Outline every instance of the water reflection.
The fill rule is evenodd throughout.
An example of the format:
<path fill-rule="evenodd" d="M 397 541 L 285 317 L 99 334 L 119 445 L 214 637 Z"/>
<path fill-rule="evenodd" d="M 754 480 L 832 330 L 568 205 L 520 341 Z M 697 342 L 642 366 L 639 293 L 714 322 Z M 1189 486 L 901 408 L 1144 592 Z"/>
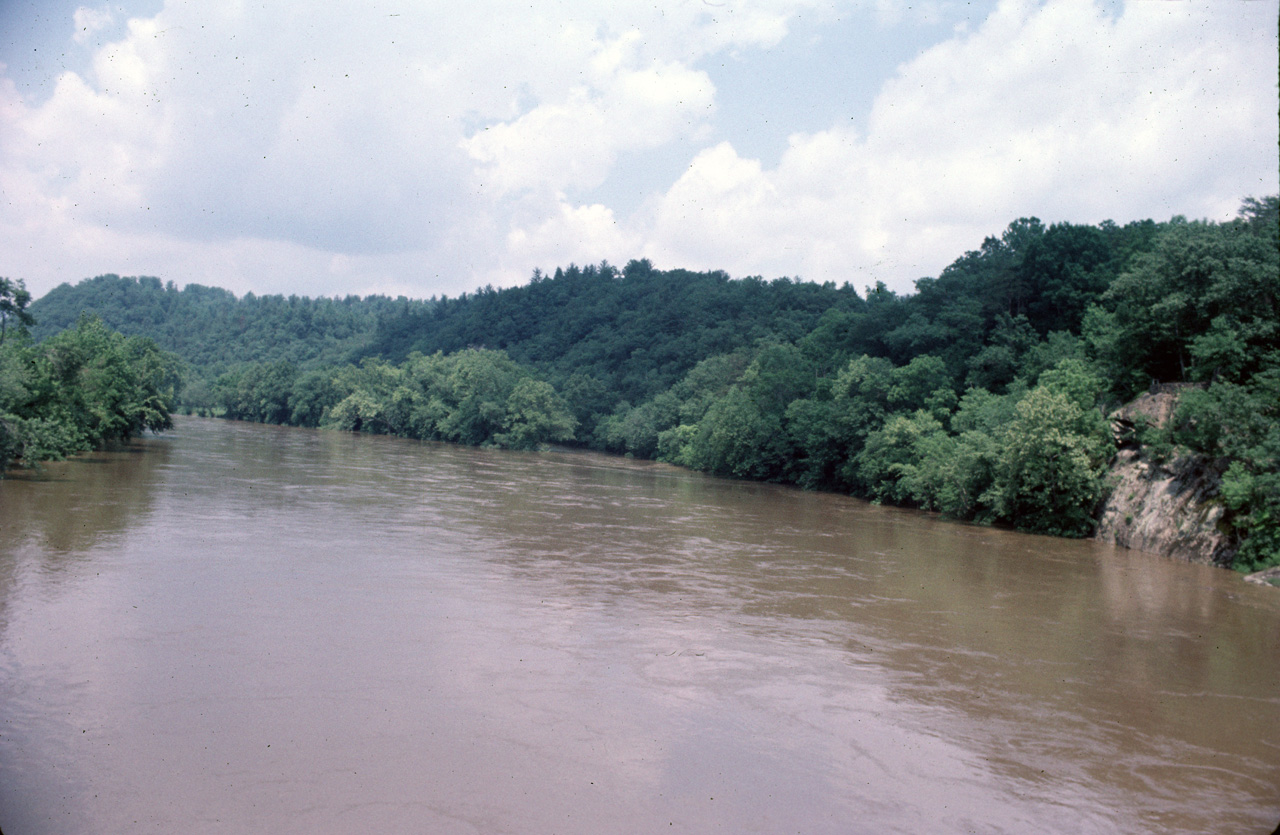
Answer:
<path fill-rule="evenodd" d="M 63 461 L 46 463 L 41 469 L 10 471 L 0 483 L 0 553 L 11 552 L 24 543 L 36 545 L 47 554 L 64 555 L 86 550 L 99 540 L 118 535 L 129 527 L 137 516 L 148 512 L 155 488 L 154 472 L 167 464 L 169 446 L 166 438 L 151 436 Z"/>
<path fill-rule="evenodd" d="M 60 462 L 50 462 L 38 470 L 10 471 L 0 482 L 0 637 L 8 624 L 11 593 L 25 581 L 54 586 L 84 567 L 83 555 L 99 544 L 119 537 L 142 516 L 152 507 L 156 471 L 166 465 L 168 445 L 153 436 Z"/>
<path fill-rule="evenodd" d="M 9 584 L 14 616 L 0 639 L 0 728 L 0 772 L 0 827 L 21 831 L 181 829 L 512 831 L 951 832 L 1257 831 L 1280 811 L 1274 727 L 1280 718 L 1280 600 L 1230 574 L 1086 543 L 1020 536 L 820 494 L 709 478 L 659 465 L 570 452 L 523 454 L 187 419 L 146 470 L 116 476 L 149 498 L 128 519 L 84 539 L 50 537 L 40 525 L 6 524 L 0 561 L 43 561 L 56 551 L 87 566 L 51 597 L 45 583 Z M 52 489 L 22 513 L 52 519 L 62 498 Z M 77 501 L 114 501 L 121 485 L 107 479 Z"/>

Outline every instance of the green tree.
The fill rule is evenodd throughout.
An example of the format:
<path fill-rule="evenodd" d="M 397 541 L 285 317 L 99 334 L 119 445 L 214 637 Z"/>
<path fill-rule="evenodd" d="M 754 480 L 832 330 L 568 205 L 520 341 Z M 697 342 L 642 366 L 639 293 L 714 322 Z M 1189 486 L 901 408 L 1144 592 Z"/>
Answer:
<path fill-rule="evenodd" d="M 299 375 L 290 389 L 287 402 L 289 413 L 288 423 L 295 426 L 310 427 L 320 426 L 326 412 L 331 409 L 349 393 L 347 387 L 340 385 L 340 374 L 334 369 L 316 369 Z"/>
<path fill-rule="evenodd" d="M 31 302 L 31 294 L 26 290 L 24 281 L 20 279 L 16 281 L 0 276 L 0 345 L 4 344 L 11 323 L 21 330 L 35 324 L 35 317 L 26 309 Z"/>
<path fill-rule="evenodd" d="M 849 457 L 851 442 L 847 426 L 840 418 L 840 407 L 831 398 L 816 398 L 797 399 L 789 405 L 784 417 L 787 436 L 792 450 L 788 466 L 789 479 L 807 489 L 848 489 L 844 467 Z"/>
<path fill-rule="evenodd" d="M 1099 400 L 1107 385 L 1088 363 L 1078 358 L 1066 358 L 1040 374 L 1037 384 L 1064 395 L 1081 410 L 1080 420 L 1073 428 L 1083 434 L 1098 435 L 1106 432 L 1106 425 L 1098 406 Z"/>
<path fill-rule="evenodd" d="M 1194 451 L 1226 463 L 1219 494 L 1229 513 L 1226 522 L 1236 539 L 1239 548 L 1234 563 L 1243 570 L 1254 570 L 1280 563 L 1280 365 L 1259 372 L 1244 383 L 1217 382 L 1205 390 L 1187 392 L 1181 397 L 1173 422 L 1172 436 L 1176 442 Z"/>
<path fill-rule="evenodd" d="M 478 445 L 492 440 L 495 435 L 501 433 L 507 420 L 507 398 L 521 375 L 519 369 L 504 352 L 482 349 L 467 349 L 450 356 L 443 384 L 444 402 L 448 404 L 448 412 L 438 421 L 437 430 L 442 439 L 470 445 Z"/>
<path fill-rule="evenodd" d="M 123 336 L 106 328 L 98 318 L 85 316 L 75 326 L 37 345 L 8 343 L 0 347 L 0 465 L 17 459 L 28 465 L 86 450 L 110 440 L 124 440 L 146 430 L 159 431 L 171 427 L 171 412 L 180 378 L 178 358 L 160 351 L 150 339 Z"/>
<path fill-rule="evenodd" d="M 343 398 L 326 410 L 321 420 L 321 426 L 340 430 L 380 434 L 413 435 L 408 431 L 411 424 L 412 390 L 405 385 L 405 372 L 403 368 L 381 361 L 366 359 L 358 367 L 349 369 L 346 374 L 347 392 Z"/>
<path fill-rule="evenodd" d="M 569 441 L 573 439 L 576 422 L 564 401 L 547 382 L 525 377 L 516 384 L 507 399 L 504 432 L 495 435 L 496 442 L 503 446 L 519 449 L 531 449 L 545 443 Z"/>
<path fill-rule="evenodd" d="M 220 377 L 215 383 L 218 398 L 225 418 L 279 424 L 290 424 L 293 412 L 289 402 L 299 371 L 293 363 L 285 361 L 274 363 L 255 363 L 241 367 Z"/>
<path fill-rule="evenodd" d="M 1158 238 L 1154 251 L 1138 256 L 1131 269 L 1118 277 L 1102 299 L 1114 313 L 1115 333 L 1110 337 L 1111 356 L 1102 357 L 1113 365 L 1134 368 L 1159 381 L 1179 381 L 1221 379 L 1238 380 L 1258 370 L 1280 339 L 1280 253 L 1273 235 L 1258 234 L 1247 221 L 1224 224 L 1179 222 L 1171 224 Z"/>
<path fill-rule="evenodd" d="M 1043 335 L 1055 331 L 1078 331 L 1085 309 L 1108 287 L 1115 276 L 1111 248 L 1107 235 L 1099 227 L 1063 223 L 1050 226 L 1043 235 L 1031 241 L 1018 268 L 1022 282 L 1029 290 L 1024 307 L 1027 320 L 1038 333 Z"/>
<path fill-rule="evenodd" d="M 947 469 L 955 454 L 956 441 L 947 435 L 942 424 L 928 411 L 921 409 L 910 415 L 900 414 L 892 416 L 883 427 L 871 433 L 857 456 L 858 474 L 867 494 L 875 498 L 897 504 L 915 505 L 929 509 L 938 508 L 941 489 L 948 477 Z"/>
<path fill-rule="evenodd" d="M 759 404 L 746 389 L 734 385 L 724 397 L 713 404 L 698 425 L 697 435 L 693 439 L 688 457 L 697 468 L 718 474 L 760 480 L 776 480 L 783 472 L 788 450 L 782 431 L 780 416 L 775 413 L 762 411 Z"/>
<path fill-rule="evenodd" d="M 1001 453 L 990 498 L 997 515 L 1021 530 L 1067 536 L 1087 536 L 1094 527 L 1094 512 L 1105 494 L 1104 470 L 1111 450 L 1105 427 L 1065 392 L 1039 385 L 1017 403 L 1015 417 L 1000 437 Z"/>
<path fill-rule="evenodd" d="M 896 411 L 912 411 L 925 408 L 938 420 L 944 420 L 956 406 L 957 399 L 951 387 L 952 381 L 945 362 L 937 356 L 922 355 L 914 358 L 905 366 L 890 371 L 890 385 L 887 395 L 887 405 Z"/>
<path fill-rule="evenodd" d="M 598 424 L 597 437 L 601 446 L 607 450 L 643 458 L 653 458 L 656 454 L 661 433 L 676 425 L 680 419 L 680 403 L 672 392 L 666 391 L 635 408 L 624 401 L 611 416 Z"/>

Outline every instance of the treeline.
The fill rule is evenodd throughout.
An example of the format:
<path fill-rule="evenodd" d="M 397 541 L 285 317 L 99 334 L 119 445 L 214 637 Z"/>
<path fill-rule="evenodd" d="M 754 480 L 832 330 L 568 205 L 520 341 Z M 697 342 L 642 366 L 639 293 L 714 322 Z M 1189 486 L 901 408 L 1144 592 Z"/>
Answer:
<path fill-rule="evenodd" d="M 230 367 L 187 402 L 191 408 L 248 419 L 512 446 L 558 441 L 670 462 L 724 475 L 798 484 L 1048 533 L 1087 535 L 1107 489 L 1105 472 L 1116 445 L 1104 414 L 1158 382 L 1199 383 L 1163 431 L 1142 427 L 1128 440 L 1156 459 L 1182 448 L 1209 456 L 1221 475 L 1225 522 L 1240 545 L 1237 565 L 1253 567 L 1280 561 L 1280 314 L 1280 223 L 1276 197 L 1245 201 L 1238 219 L 1225 223 L 1186 221 L 1044 225 L 1034 218 L 1020 219 L 902 297 L 877 284 L 860 297 L 851 287 L 656 269 L 646 261 L 559 269 L 516 288 L 480 292 L 384 311 L 349 363 L 307 366 L 287 359 Z"/>
<path fill-rule="evenodd" d="M 29 466 L 95 448 L 109 441 L 127 439 L 146 430 L 158 431 L 170 427 L 180 366 L 178 357 L 160 350 L 151 338 L 137 336 L 127 337 L 106 327 L 97 317 L 83 316 L 76 324 L 36 345 L 26 332 L 27 317 L 22 316 L 0 337 L 0 476 L 11 465 Z M 0 291 L 0 308 L 6 299 Z"/>
<path fill-rule="evenodd" d="M 812 331 L 827 312 L 848 313 L 865 307 L 852 286 L 753 277 L 734 280 L 722 271 L 657 270 L 647 261 L 632 261 L 621 271 L 606 263 L 557 269 L 549 277 L 536 270 L 528 286 L 504 289 L 485 288 L 455 299 L 433 299 L 430 306 L 382 319 L 369 345 L 357 355 L 399 361 L 415 351 L 425 354 L 473 346 L 505 351 L 514 361 L 534 367 L 564 385 L 576 375 L 600 390 L 607 411 L 620 399 L 637 404 L 670 387 L 698 361 L 749 346 L 762 339 L 797 340 Z"/>
<path fill-rule="evenodd" d="M 37 342 L 74 325 L 83 311 L 92 311 L 111 328 L 127 335 L 144 335 L 154 339 L 161 348 L 178 354 L 186 362 L 189 387 L 195 390 L 219 374 L 249 362 L 289 362 L 303 366 L 332 365 L 345 362 L 370 342 L 382 317 L 401 316 L 429 307 L 431 303 L 383 296 L 331 298 L 247 294 L 238 298 L 227 290 L 192 283 L 181 289 L 152 277 L 128 278 L 105 274 L 73 286 L 64 283 L 30 305 L 29 311 L 37 320 L 31 331 Z"/>
<path fill-rule="evenodd" d="M 384 434 L 473 445 L 487 444 L 527 450 L 546 443 L 573 441 L 576 422 L 563 399 L 550 384 L 511 360 L 504 352 L 481 349 L 465 349 L 449 355 L 415 353 L 399 365 L 371 359 L 360 364 L 303 372 L 289 362 L 250 365 L 217 378 L 212 393 L 222 416 L 233 419 Z"/>

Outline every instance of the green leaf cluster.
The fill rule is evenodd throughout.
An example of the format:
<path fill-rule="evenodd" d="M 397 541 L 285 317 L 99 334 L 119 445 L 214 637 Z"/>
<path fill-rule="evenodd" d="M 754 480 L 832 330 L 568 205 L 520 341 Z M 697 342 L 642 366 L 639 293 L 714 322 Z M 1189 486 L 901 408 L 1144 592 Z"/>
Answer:
<path fill-rule="evenodd" d="M 1239 546 L 1235 567 L 1244 570 L 1259 570 L 1280 563 L 1280 362 L 1257 372 L 1242 382 L 1217 381 L 1205 389 L 1187 393 L 1181 400 L 1173 422 L 1172 435 L 1174 442 L 1216 459 L 1224 467 L 1220 495 L 1228 514 L 1227 523 Z"/>
<path fill-rule="evenodd" d="M 29 466 L 93 448 L 109 441 L 127 439 L 146 430 L 158 431 L 171 427 L 171 414 L 180 378 L 180 360 L 161 350 L 147 337 L 126 337 L 109 329 L 96 317 L 84 316 L 74 326 L 36 345 L 24 336 L 8 338 L 0 347 L 0 473 L 11 464 Z"/>
<path fill-rule="evenodd" d="M 356 364 L 302 372 L 288 362 L 244 365 L 219 377 L 212 386 L 212 398 L 224 418 L 318 427 L 468 444 L 530 449 L 549 443 L 572 441 L 577 422 L 563 397 L 547 382 L 536 378 L 530 370 L 515 363 L 502 351 L 467 349 L 447 355 L 438 352 L 428 356 L 415 352 L 399 365 L 371 358 Z"/>

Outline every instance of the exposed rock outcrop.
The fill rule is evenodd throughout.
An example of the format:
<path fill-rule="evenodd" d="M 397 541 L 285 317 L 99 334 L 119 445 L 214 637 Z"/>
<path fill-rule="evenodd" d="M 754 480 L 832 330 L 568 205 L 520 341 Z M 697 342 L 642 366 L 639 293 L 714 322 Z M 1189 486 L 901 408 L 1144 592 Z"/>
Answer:
<path fill-rule="evenodd" d="M 1221 474 L 1212 460 L 1200 455 L 1178 454 L 1163 462 L 1147 460 L 1132 443 L 1133 428 L 1141 417 L 1152 426 L 1161 426 L 1173 415 L 1181 389 L 1168 386 L 1134 401 L 1110 416 L 1121 447 L 1111 467 L 1111 477 L 1114 487 L 1101 513 L 1096 538 L 1126 547 L 1199 563 L 1230 564 L 1235 549 L 1221 525 L 1224 509 L 1217 497 Z"/>
<path fill-rule="evenodd" d="M 1102 511 L 1096 538 L 1126 547 L 1194 562 L 1228 564 L 1235 553 L 1228 538 L 1219 528 L 1224 509 L 1216 499 L 1220 475 L 1203 456 L 1183 455 L 1161 464 L 1143 460 L 1135 450 L 1126 449 L 1119 452 L 1111 470 L 1115 486 Z"/>

